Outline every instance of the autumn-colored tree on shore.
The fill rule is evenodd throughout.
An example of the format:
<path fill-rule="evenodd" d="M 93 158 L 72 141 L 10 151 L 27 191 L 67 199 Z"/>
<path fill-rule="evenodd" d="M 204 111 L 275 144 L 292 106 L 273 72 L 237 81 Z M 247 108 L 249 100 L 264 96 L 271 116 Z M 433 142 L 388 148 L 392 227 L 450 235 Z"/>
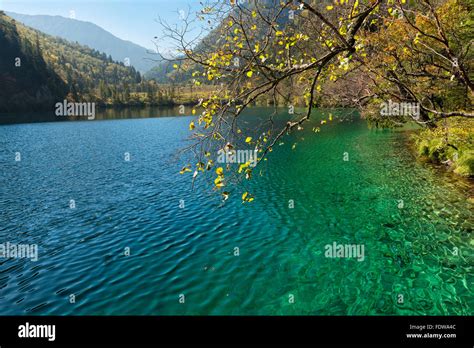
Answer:
<path fill-rule="evenodd" d="M 472 66 L 472 7 L 467 0 L 425 0 L 421 1 L 387 0 L 280 1 L 251 1 L 207 2 L 196 18 L 189 15 L 183 18 L 183 28 L 164 25 L 165 32 L 178 46 L 178 56 L 174 58 L 176 70 L 191 72 L 194 85 L 213 84 L 216 90 L 207 100 L 202 100 L 192 113 L 197 118 L 189 125 L 196 141 L 191 148 L 197 156 L 196 168 L 185 167 L 182 172 L 191 171 L 194 177 L 209 169 L 216 173 L 214 184 L 217 190 L 224 190 L 228 175 L 251 179 L 253 169 L 248 162 L 226 170 L 215 165 L 215 150 L 232 151 L 241 141 L 256 149 L 260 163 L 283 136 L 300 128 L 311 116 L 326 90 L 339 85 L 344 87 L 330 90 L 332 95 L 359 107 L 370 118 L 381 118 L 379 108 L 381 101 L 392 99 L 398 102 L 411 102 L 420 104 L 420 114 L 394 119 L 395 123 L 411 120 L 428 127 L 435 127 L 440 119 L 455 117 L 473 118 L 471 111 L 473 93 Z M 304 113 L 291 114 L 287 123 L 278 129 L 269 113 L 265 130 L 256 137 L 251 137 L 240 129 L 237 122 L 243 111 L 263 96 L 274 98 L 275 107 L 283 101 L 287 108 L 302 102 L 306 108 Z M 197 23 L 204 23 L 213 28 L 203 40 L 200 36 L 189 38 L 190 28 Z M 243 201 L 249 200 L 249 196 L 244 194 Z"/>

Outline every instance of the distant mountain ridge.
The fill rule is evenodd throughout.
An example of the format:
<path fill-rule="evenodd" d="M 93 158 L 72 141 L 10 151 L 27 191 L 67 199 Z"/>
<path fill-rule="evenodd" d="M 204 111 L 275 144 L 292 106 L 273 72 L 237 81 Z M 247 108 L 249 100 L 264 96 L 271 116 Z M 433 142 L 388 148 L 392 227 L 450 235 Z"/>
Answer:
<path fill-rule="evenodd" d="M 85 46 L 69 42 L 60 38 L 50 36 L 39 31 L 28 27 L 0 12 L 0 112 L 51 110 L 55 103 L 64 99 L 94 101 L 100 102 L 107 98 L 104 94 L 112 94 L 112 98 L 118 100 L 121 92 L 118 88 L 128 89 L 128 86 L 142 82 L 140 74 L 134 67 L 127 67 L 122 63 L 114 62 L 104 54 Z"/>
<path fill-rule="evenodd" d="M 147 49 L 132 42 L 121 39 L 112 34 L 94 23 L 59 16 L 43 15 L 28 15 L 5 11 L 8 16 L 30 27 L 52 36 L 56 36 L 72 42 L 77 42 L 104 53 L 111 56 L 114 61 L 124 62 L 127 57 L 130 61 L 130 64 L 143 74 L 153 68 L 157 63 L 149 60 L 158 58 L 149 53 Z"/>
<path fill-rule="evenodd" d="M 188 82 L 193 79 L 192 75 L 193 71 L 203 71 L 203 67 L 192 63 L 194 69 L 188 69 L 188 71 L 178 71 L 172 67 L 175 64 L 181 65 L 180 60 L 170 61 L 163 60 L 162 62 L 157 62 L 155 66 L 144 74 L 144 77 L 149 80 L 153 80 L 159 83 L 167 83 L 171 81 L 179 83 Z M 220 32 L 219 31 L 221 27 L 227 23 L 226 18 L 222 18 L 221 23 L 215 28 L 209 31 L 205 37 L 192 49 L 196 52 L 205 51 L 207 46 L 216 48 L 225 41 Z M 268 17 L 270 13 L 276 14 L 279 10 L 280 6 L 279 7 L 280 0 L 258 0 L 259 11 L 263 11 Z M 290 10 L 286 10 L 278 17 L 277 24 L 283 28 L 290 22 L 288 14 Z M 240 8 L 245 8 L 249 11 L 254 10 L 256 6 L 254 2 L 247 2 L 241 1 L 239 5 Z M 259 34 L 262 38 L 267 33 L 262 32 Z M 318 0 L 321 2 L 328 2 L 333 0 Z M 238 19 L 238 12 L 236 9 L 235 15 Z M 258 19 L 254 21 L 257 23 Z"/>

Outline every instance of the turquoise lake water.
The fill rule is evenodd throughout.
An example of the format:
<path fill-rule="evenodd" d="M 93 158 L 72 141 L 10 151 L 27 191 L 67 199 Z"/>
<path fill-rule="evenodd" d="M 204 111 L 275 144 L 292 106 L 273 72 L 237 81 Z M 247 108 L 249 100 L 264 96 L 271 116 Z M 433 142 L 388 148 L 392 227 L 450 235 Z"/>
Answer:
<path fill-rule="evenodd" d="M 466 199 L 472 192 L 472 182 L 416 161 L 406 144 L 407 135 L 403 132 L 370 130 L 364 120 L 348 116 L 343 123 L 337 118 L 314 133 L 311 129 L 320 123 L 317 116 L 303 130 L 286 137 L 256 172 L 263 171 L 244 187 L 255 195 L 254 203 L 242 205 L 240 198 L 243 187 L 230 187 L 231 197 L 225 204 L 198 179 L 195 189 L 191 188 L 191 176 L 178 173 L 188 159 L 177 156 L 189 134 L 189 117 L 155 118 L 26 124 L 0 126 L 0 243 L 38 244 L 38 261 L 0 258 L 0 315 L 375 315 L 474 315 L 473 278 L 473 204 Z M 364 260 L 325 257 L 325 246 L 335 243 L 364 245 Z M 268 109 L 254 108 L 244 119 L 251 125 L 256 117 L 268 113 Z M 124 153 L 130 153 L 130 162 L 124 160 Z M 21 161 L 15 161 L 16 152 L 21 153 Z M 75 200 L 76 208 L 70 209 L 70 200 Z M 75 294 L 75 303 L 70 303 L 70 294 Z M 345 111 L 335 112 L 341 118 Z M 237 247 L 241 255 L 233 255 Z M 128 247 L 131 255 L 123 254 Z"/>

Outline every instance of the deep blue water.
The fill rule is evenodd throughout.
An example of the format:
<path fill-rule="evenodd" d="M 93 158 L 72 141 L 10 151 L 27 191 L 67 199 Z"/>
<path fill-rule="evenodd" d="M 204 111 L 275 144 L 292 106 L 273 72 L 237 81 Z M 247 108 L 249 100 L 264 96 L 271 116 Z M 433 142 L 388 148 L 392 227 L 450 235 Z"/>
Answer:
<path fill-rule="evenodd" d="M 404 133 L 369 130 L 364 121 L 331 122 L 316 134 L 309 123 L 302 131 L 285 138 L 261 167 L 262 175 L 244 187 L 231 187 L 231 197 L 223 206 L 218 195 L 207 189 L 199 178 L 193 191 L 190 176 L 177 173 L 188 159 L 177 154 L 187 142 L 189 117 L 46 123 L 0 126 L 0 242 L 38 244 L 40 259 L 36 262 L 25 259 L 0 259 L 0 314 L 119 315 L 319 314 L 323 315 L 422 314 L 473 314 L 472 275 L 472 204 L 466 199 L 472 183 L 417 162 L 409 152 Z M 324 258 L 324 245 L 335 242 L 365 244 L 365 260 Z M 243 190 L 251 191 L 257 198 L 250 204 L 241 204 L 240 196 Z M 254 109 L 251 113 L 257 116 L 266 109 Z M 342 161 L 344 152 L 349 152 L 350 161 Z M 295 209 L 288 208 L 289 200 L 295 200 Z M 180 294 L 185 295 L 185 304 L 178 303 Z M 70 294 L 76 295 L 76 303 L 70 303 Z M 396 302 L 400 293 L 405 298 L 403 303 Z M 131 255 L 124 256 L 124 248 L 130 248 Z M 16 152 L 21 153 L 21 161 L 15 161 Z M 76 208 L 70 209 L 70 200 L 75 200 Z M 399 199 L 404 201 L 403 210 L 398 207 Z M 131 161 L 125 161 L 125 153 L 130 153 Z M 290 293 L 295 299 L 294 304 L 288 301 Z M 233 256 L 237 246 L 241 256 Z"/>

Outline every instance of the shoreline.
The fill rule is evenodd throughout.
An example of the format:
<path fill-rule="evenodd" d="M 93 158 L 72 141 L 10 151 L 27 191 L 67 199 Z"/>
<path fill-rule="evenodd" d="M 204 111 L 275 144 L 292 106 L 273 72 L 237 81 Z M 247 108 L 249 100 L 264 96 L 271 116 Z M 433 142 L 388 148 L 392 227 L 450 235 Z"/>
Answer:
<path fill-rule="evenodd" d="M 420 130 L 415 130 L 407 130 L 403 132 L 403 136 L 405 139 L 405 144 L 409 150 L 412 157 L 416 161 L 422 165 L 429 167 L 435 171 L 439 175 L 448 176 L 454 180 L 461 183 L 465 183 L 468 188 L 467 192 L 462 192 L 466 195 L 466 200 L 473 204 L 474 204 L 474 177 L 461 175 L 455 172 L 454 169 L 453 163 L 446 164 L 433 162 L 426 156 L 420 155 L 417 149 L 416 137 L 420 135 Z"/>

